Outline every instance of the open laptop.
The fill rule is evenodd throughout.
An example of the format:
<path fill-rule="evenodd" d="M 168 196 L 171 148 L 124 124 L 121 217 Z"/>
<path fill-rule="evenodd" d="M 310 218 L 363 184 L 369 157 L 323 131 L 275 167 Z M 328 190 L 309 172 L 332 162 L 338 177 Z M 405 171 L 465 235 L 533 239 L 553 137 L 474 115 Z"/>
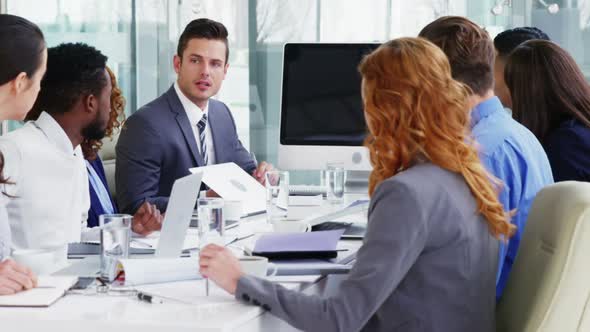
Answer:
<path fill-rule="evenodd" d="M 180 178 L 174 182 L 163 222 L 156 251 L 155 256 L 159 258 L 176 258 L 180 256 L 182 251 L 184 242 L 194 208 L 196 204 L 203 174 L 201 171 L 196 173 Z"/>
<path fill-rule="evenodd" d="M 202 175 L 201 171 L 193 174 L 177 179 L 173 185 L 156 250 L 154 255 L 159 258 L 176 258 L 181 256 L 185 238 L 196 202 L 201 184 Z M 84 258 L 56 272 L 55 275 L 74 275 L 86 277 L 96 277 L 100 268 L 100 247 L 98 243 L 70 243 L 67 255 L 71 258 L 77 257 Z M 154 253 L 154 249 L 136 248 L 130 248 L 130 254 L 134 255 L 141 254 L 149 255 Z"/>
<path fill-rule="evenodd" d="M 266 212 L 266 188 L 233 162 L 199 167 L 189 169 L 190 173 L 203 172 L 203 182 L 225 200 L 231 200 L 242 201 L 243 210 L 244 216 L 250 216 Z"/>

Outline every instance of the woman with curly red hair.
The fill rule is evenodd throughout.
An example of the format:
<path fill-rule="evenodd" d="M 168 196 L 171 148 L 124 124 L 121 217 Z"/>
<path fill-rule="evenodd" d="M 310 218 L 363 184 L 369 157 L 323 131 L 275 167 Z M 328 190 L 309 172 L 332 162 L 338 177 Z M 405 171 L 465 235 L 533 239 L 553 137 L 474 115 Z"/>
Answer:
<path fill-rule="evenodd" d="M 463 85 L 452 79 L 450 66 L 446 56 L 437 46 L 423 39 L 402 38 L 385 43 L 362 61 L 359 67 L 363 80 L 362 87 L 365 115 L 369 131 L 367 142 L 373 166 L 369 188 L 371 199 L 367 232 L 353 269 L 334 295 L 324 297 L 304 295 L 265 280 L 245 275 L 241 269 L 238 261 L 227 249 L 214 245 L 207 246 L 200 254 L 200 272 L 240 300 L 259 305 L 297 328 L 307 331 L 494 331 L 495 285 L 499 239 L 506 239 L 515 231 L 497 198 L 497 192 L 492 183 L 498 183 L 483 168 L 470 137 L 468 93 Z"/>
<path fill-rule="evenodd" d="M 101 148 L 103 144 L 101 140 L 86 138 L 81 145 L 82 150 L 87 163 L 87 168 L 90 181 L 90 192 L 91 204 L 88 215 L 88 227 L 94 227 L 99 225 L 99 215 L 106 214 L 118 213 L 118 209 L 114 201 L 110 195 L 103 164 L 98 152 Z M 112 87 L 110 100 L 111 109 L 109 115 L 109 119 L 105 131 L 105 137 L 110 138 L 116 130 L 120 128 L 121 122 L 124 118 L 124 110 L 126 102 L 121 90 L 118 85 L 115 75 L 107 65 L 106 69 L 109 75 Z M 147 235 L 152 232 L 161 229 L 161 223 L 163 218 L 155 205 L 146 202 L 140 206 L 134 217 L 132 228 L 135 233 L 142 235 Z"/>

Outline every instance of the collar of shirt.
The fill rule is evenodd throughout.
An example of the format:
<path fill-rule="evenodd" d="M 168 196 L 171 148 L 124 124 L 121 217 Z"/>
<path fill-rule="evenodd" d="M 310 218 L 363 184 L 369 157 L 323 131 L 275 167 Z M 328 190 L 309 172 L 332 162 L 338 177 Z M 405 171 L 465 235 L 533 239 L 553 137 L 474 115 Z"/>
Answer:
<path fill-rule="evenodd" d="M 471 128 L 475 127 L 481 120 L 497 112 L 504 111 L 503 105 L 501 103 L 498 97 L 494 96 L 478 104 L 474 108 L 471 112 Z"/>
<path fill-rule="evenodd" d="M 189 99 L 188 99 L 180 89 L 177 82 L 175 82 L 174 85 L 175 90 L 178 96 L 192 126 L 196 125 L 201 119 L 204 113 L 208 116 L 208 102 L 203 110 L 201 109 Z"/>
<path fill-rule="evenodd" d="M 53 143 L 58 149 L 62 151 L 68 155 L 76 155 L 81 154 L 81 149 L 79 145 L 74 149 L 71 141 L 63 129 L 52 116 L 45 112 L 42 112 L 37 120 L 34 121 L 35 126 L 43 132 L 51 143 Z"/>

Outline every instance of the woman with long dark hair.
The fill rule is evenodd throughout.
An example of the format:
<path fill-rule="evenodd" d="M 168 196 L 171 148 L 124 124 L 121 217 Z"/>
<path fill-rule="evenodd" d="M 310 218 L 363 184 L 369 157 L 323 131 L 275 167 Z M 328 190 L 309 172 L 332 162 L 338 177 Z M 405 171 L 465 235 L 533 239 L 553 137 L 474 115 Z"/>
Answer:
<path fill-rule="evenodd" d="M 505 72 L 505 80 L 511 94 L 514 118 L 525 126 L 535 134 L 546 150 L 552 169 L 555 181 L 575 180 L 580 181 L 590 181 L 590 87 L 578 65 L 569 53 L 553 42 L 541 40 L 530 40 L 518 46 L 508 57 Z"/>
<path fill-rule="evenodd" d="M 259 305 L 297 328 L 307 331 L 494 331 L 495 285 L 498 254 L 498 238 L 508 238 L 515 229 L 499 201 L 490 176 L 481 164 L 469 130 L 469 94 L 463 85 L 452 79 L 448 58 L 437 46 L 421 38 L 402 38 L 385 43 L 363 60 L 359 67 L 363 80 L 362 88 L 365 114 L 369 131 L 367 143 L 373 168 L 369 181 L 370 203 L 367 232 L 353 269 L 333 296 L 323 297 L 301 294 L 265 280 L 245 275 L 238 261 L 227 248 L 209 244 L 200 253 L 200 272 L 241 301 Z"/>
<path fill-rule="evenodd" d="M 0 65 L 0 121 L 11 120 L 23 120 L 35 101 L 40 89 L 40 83 L 46 69 L 47 51 L 43 35 L 41 31 L 36 25 L 21 17 L 4 14 L 0 14 Z M 29 269 L 7 258 L 10 254 L 10 228 L 4 200 L 6 195 L 4 185 L 11 181 L 3 176 L 4 159 L 0 151 L 0 184 L 1 188 L 0 203 L 0 295 L 10 294 L 36 286 L 36 278 Z"/>

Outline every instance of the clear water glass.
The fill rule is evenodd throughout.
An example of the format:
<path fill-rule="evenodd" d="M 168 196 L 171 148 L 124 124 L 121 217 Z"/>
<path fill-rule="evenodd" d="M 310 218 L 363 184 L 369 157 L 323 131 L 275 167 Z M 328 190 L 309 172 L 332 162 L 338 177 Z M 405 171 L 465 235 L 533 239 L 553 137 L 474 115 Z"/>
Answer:
<path fill-rule="evenodd" d="M 289 200 L 289 173 L 285 171 L 272 170 L 274 171 L 268 171 L 265 175 L 266 197 L 266 205 L 267 221 L 271 223 L 282 220 L 286 220 L 287 216 Z"/>
<path fill-rule="evenodd" d="M 327 164 L 324 173 L 324 182 L 326 189 L 327 194 L 326 197 L 329 202 L 334 203 L 341 203 L 344 197 L 346 176 L 346 171 L 343 166 L 343 165 L 339 163 L 333 164 Z"/>
<path fill-rule="evenodd" d="M 101 257 L 100 273 L 101 277 L 112 282 L 116 276 L 114 274 L 118 260 L 128 258 L 129 254 L 130 232 L 133 216 L 126 214 L 104 214 L 99 216 L 100 236 L 100 247 Z"/>
<path fill-rule="evenodd" d="M 200 250 L 212 243 L 223 246 L 224 244 L 223 237 L 225 233 L 225 221 L 223 212 L 224 202 L 223 198 L 204 197 L 197 199 L 198 223 L 198 228 L 199 246 Z M 209 297 L 209 280 L 205 279 L 205 295 Z"/>
<path fill-rule="evenodd" d="M 200 247 L 203 247 L 210 243 L 218 243 L 219 241 L 216 237 L 223 238 L 225 231 L 225 221 L 223 212 L 224 202 L 223 198 L 205 197 L 197 199 L 198 205 L 197 211 L 198 217 L 198 231 Z"/>

